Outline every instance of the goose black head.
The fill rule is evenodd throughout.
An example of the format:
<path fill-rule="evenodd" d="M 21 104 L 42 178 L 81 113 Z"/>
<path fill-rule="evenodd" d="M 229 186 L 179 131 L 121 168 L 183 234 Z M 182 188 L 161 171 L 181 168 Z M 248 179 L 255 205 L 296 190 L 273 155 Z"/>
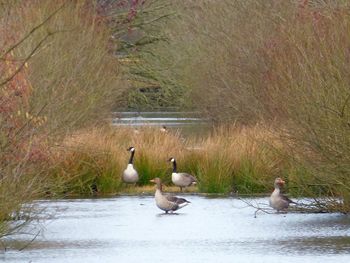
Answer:
<path fill-rule="evenodd" d="M 127 151 L 134 152 L 135 150 L 136 149 L 132 146 L 128 148 Z"/>

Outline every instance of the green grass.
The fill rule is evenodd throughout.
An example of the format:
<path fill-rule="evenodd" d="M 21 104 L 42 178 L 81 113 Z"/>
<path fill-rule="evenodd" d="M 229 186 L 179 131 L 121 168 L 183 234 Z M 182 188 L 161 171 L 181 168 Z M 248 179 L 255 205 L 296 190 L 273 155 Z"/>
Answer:
<path fill-rule="evenodd" d="M 273 188 L 272 184 L 273 180 L 267 181 L 271 176 L 263 174 L 263 171 L 259 171 L 258 166 L 257 168 L 251 160 L 247 159 L 243 159 L 240 164 L 240 165 L 234 175 L 233 183 L 235 192 L 239 194 L 251 194 L 269 192 L 269 190 Z"/>
<path fill-rule="evenodd" d="M 329 198 L 325 205 L 328 211 L 344 211 L 346 200 L 342 206 L 334 202 L 340 196 L 345 196 L 347 189 L 343 187 L 334 192 L 335 186 L 325 178 L 321 181 L 318 176 L 312 169 L 290 159 L 282 152 L 286 150 L 274 136 L 263 131 L 261 125 L 248 128 L 232 127 L 209 135 L 200 141 L 189 139 L 185 141 L 181 140 L 178 135 L 170 133 L 166 135 L 157 132 L 158 129 L 141 129 L 138 135 L 125 136 L 131 133 L 130 128 L 111 129 L 107 128 L 83 131 L 71 138 L 66 139 L 66 147 L 61 148 L 55 156 L 55 167 L 52 171 L 50 178 L 52 187 L 50 191 L 53 196 L 71 195 L 75 196 L 127 194 L 153 194 L 154 186 L 149 180 L 159 176 L 169 191 L 179 191 L 171 182 L 171 175 L 172 165 L 166 159 L 171 156 L 176 157 L 179 172 L 187 172 L 197 177 L 198 183 L 196 187 L 192 187 L 189 191 L 205 194 L 232 194 L 245 195 L 268 194 L 273 190 L 273 182 L 276 177 L 282 177 L 287 183 L 285 191 L 295 197 Z M 134 161 L 134 166 L 138 172 L 140 179 L 136 186 L 123 184 L 121 179 L 123 170 L 127 167 L 129 153 L 125 150 L 127 145 L 133 145 L 136 150 Z M 200 147 L 200 150 L 191 150 L 194 144 Z"/>
<path fill-rule="evenodd" d="M 131 133 L 131 129 L 99 129 L 81 133 L 72 139 L 67 138 L 67 148 L 58 154 L 55 160 L 56 165 L 52 175 L 53 181 L 64 178 L 64 191 L 73 194 L 92 194 L 95 186 L 101 194 L 116 193 L 125 190 L 125 185 L 121 181 L 122 172 L 126 168 L 129 156 L 129 152 L 125 151 L 126 145 L 133 145 L 136 149 L 134 161 L 134 166 L 139 174 L 138 186 L 145 186 L 150 185 L 150 180 L 156 177 L 160 177 L 166 185 L 171 185 L 172 164 L 166 160 L 171 156 L 176 157 L 178 165 L 178 171 L 190 173 L 198 178 L 198 191 L 205 193 L 225 193 L 236 192 L 248 194 L 260 193 L 270 189 L 276 173 L 276 165 L 281 170 L 285 169 L 286 163 L 269 148 L 256 142 L 257 138 L 263 136 L 260 128 L 253 127 L 249 129 L 242 129 L 222 131 L 211 135 L 199 142 L 194 140 L 181 141 L 178 134 L 170 133 L 166 135 L 157 133 L 157 129 L 146 129 L 136 136 L 124 136 Z M 189 150 L 192 143 L 200 146 L 201 150 Z M 235 133 L 235 137 L 228 137 L 227 133 Z"/>
<path fill-rule="evenodd" d="M 229 163 L 229 160 L 225 159 L 224 156 L 216 156 L 215 159 L 209 159 L 202 162 L 198 163 L 197 170 L 197 174 L 199 182 L 198 186 L 200 191 L 207 193 L 228 193 L 232 191 L 233 185 L 233 173 L 232 164 Z"/>
<path fill-rule="evenodd" d="M 150 180 L 156 177 L 157 177 L 161 178 L 164 183 L 169 183 L 170 174 L 168 169 L 167 168 L 164 159 L 162 164 L 161 161 L 152 159 L 144 153 L 141 153 L 135 161 L 135 166 L 139 174 L 139 180 L 138 185 L 146 185 L 150 184 Z"/>

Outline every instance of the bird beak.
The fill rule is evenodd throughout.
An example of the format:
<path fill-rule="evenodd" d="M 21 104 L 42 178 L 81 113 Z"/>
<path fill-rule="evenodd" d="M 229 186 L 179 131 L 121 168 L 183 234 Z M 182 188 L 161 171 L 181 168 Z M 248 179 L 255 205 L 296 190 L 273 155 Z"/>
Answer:
<path fill-rule="evenodd" d="M 151 179 L 150 182 L 155 183 L 154 179 Z"/>

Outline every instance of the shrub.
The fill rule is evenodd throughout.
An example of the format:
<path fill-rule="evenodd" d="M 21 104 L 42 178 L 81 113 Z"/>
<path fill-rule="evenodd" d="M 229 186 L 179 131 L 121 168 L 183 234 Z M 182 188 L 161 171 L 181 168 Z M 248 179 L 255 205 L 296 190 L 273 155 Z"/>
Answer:
<path fill-rule="evenodd" d="M 52 150 L 67 135 L 76 129 L 102 120 L 110 112 L 114 97 L 121 93 L 123 85 L 119 78 L 117 61 L 108 51 L 109 30 L 101 17 L 96 14 L 94 5 L 89 1 L 2 1 L 0 13 L 0 173 L 0 220 L 2 225 L 0 235 L 6 235 L 21 229 L 8 221 L 15 214 L 27 213 L 23 204 L 29 202 L 37 196 L 42 196 L 48 187 L 46 179 L 50 166 Z M 29 222 L 30 216 L 26 217 Z"/>

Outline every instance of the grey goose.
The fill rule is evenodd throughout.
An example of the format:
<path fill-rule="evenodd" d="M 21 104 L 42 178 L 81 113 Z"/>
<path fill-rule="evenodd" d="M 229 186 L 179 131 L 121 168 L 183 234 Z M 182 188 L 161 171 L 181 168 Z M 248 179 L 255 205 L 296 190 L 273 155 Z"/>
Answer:
<path fill-rule="evenodd" d="M 280 178 L 276 178 L 274 182 L 274 186 L 275 188 L 273 192 L 270 197 L 269 202 L 270 207 L 271 207 L 276 210 L 279 211 L 287 210 L 289 206 L 290 203 L 294 203 L 297 204 L 295 202 L 291 200 L 286 196 L 281 193 L 281 190 L 285 184 L 285 181 Z"/>
<path fill-rule="evenodd" d="M 155 199 L 157 207 L 162 210 L 166 213 L 175 211 L 182 208 L 190 203 L 190 202 L 183 198 L 181 198 L 168 194 L 163 194 L 162 189 L 162 184 L 161 179 L 157 177 L 149 181 L 156 184 Z"/>

